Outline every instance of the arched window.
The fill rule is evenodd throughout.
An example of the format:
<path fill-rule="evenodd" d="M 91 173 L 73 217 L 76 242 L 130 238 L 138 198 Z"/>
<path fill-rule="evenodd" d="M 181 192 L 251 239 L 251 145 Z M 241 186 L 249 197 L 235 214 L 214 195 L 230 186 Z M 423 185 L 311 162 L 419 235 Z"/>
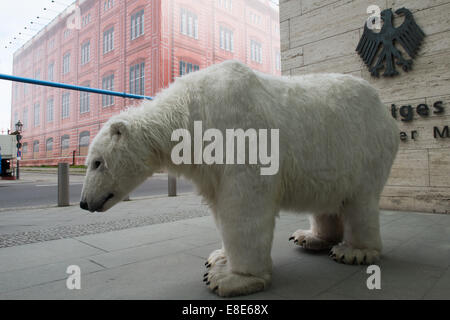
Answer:
<path fill-rule="evenodd" d="M 69 135 L 63 135 L 61 138 L 61 149 L 68 149 L 70 145 L 70 139 Z"/>
<path fill-rule="evenodd" d="M 90 135 L 89 131 L 84 131 L 80 134 L 79 141 L 79 145 L 84 147 L 89 146 L 90 136 Z"/>
<path fill-rule="evenodd" d="M 80 112 L 81 114 L 86 113 L 90 111 L 90 94 L 87 92 L 80 92 Z M 90 83 L 88 82 L 83 84 L 84 87 L 90 87 Z"/>
<path fill-rule="evenodd" d="M 22 153 L 24 153 L 24 154 L 28 152 L 28 143 L 23 143 L 22 148 Z"/>
<path fill-rule="evenodd" d="M 129 78 L 130 82 L 130 93 L 133 94 L 140 95 L 144 95 L 145 93 L 145 62 L 140 62 L 142 63 L 137 63 L 130 66 L 130 74 Z"/>
<path fill-rule="evenodd" d="M 39 152 L 39 141 L 37 140 L 36 139 L 33 143 L 33 159 Z"/>
<path fill-rule="evenodd" d="M 52 151 L 53 149 L 53 138 L 48 138 L 46 141 L 46 151 Z"/>
<path fill-rule="evenodd" d="M 88 131 L 84 131 L 80 133 L 79 140 L 79 145 L 80 155 L 87 155 L 90 139 L 90 132 Z"/>

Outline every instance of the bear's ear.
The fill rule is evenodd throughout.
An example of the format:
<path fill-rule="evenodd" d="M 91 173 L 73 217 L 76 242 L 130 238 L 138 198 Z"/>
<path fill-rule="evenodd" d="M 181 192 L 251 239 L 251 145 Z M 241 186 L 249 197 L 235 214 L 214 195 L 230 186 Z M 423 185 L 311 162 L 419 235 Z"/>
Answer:
<path fill-rule="evenodd" d="M 117 140 L 121 138 L 122 137 L 127 135 L 129 130 L 128 126 L 129 126 L 128 122 L 127 122 L 123 120 L 119 120 L 115 122 L 113 122 L 110 126 L 110 134 L 112 138 Z"/>

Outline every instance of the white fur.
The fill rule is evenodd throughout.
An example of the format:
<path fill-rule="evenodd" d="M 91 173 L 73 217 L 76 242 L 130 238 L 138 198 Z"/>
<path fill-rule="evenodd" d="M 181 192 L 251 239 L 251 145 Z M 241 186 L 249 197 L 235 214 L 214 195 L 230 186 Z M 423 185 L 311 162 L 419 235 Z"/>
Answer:
<path fill-rule="evenodd" d="M 319 249 L 335 245 L 332 252 L 335 259 L 347 263 L 371 263 L 378 258 L 381 249 L 378 202 L 398 148 L 398 129 L 376 92 L 366 81 L 349 75 L 321 74 L 287 78 L 269 76 L 252 70 L 239 62 L 229 61 L 185 76 L 158 95 L 155 100 L 111 118 L 95 138 L 89 150 L 87 175 L 82 194 L 82 200 L 87 202 L 90 210 L 105 211 L 119 201 L 154 172 L 163 168 L 191 179 L 210 206 L 223 240 L 223 250 L 214 252 L 208 261 L 209 270 L 205 278 L 208 286 L 222 296 L 247 294 L 264 289 L 270 283 L 271 267 L 270 253 L 276 216 L 281 209 L 312 213 L 312 229 L 308 232 L 299 230 L 293 237 L 299 245 L 312 249 Z M 280 168 L 278 174 L 271 176 L 260 176 L 259 165 L 173 165 L 170 158 L 171 150 L 176 143 L 170 140 L 172 131 L 183 127 L 192 133 L 194 121 L 203 121 L 203 129 L 216 128 L 222 131 L 233 128 L 280 129 Z M 102 162 L 98 169 L 92 168 L 95 160 Z M 115 195 L 102 206 L 107 194 Z"/>

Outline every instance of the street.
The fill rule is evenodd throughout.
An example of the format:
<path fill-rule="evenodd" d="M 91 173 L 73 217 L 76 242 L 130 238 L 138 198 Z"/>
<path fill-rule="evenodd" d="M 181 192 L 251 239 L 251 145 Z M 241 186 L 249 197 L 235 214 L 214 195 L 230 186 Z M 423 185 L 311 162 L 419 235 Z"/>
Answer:
<path fill-rule="evenodd" d="M 23 181 L 18 183 L 7 183 L 0 181 L 0 209 L 20 207 L 56 205 L 57 201 L 57 179 L 55 174 L 49 174 L 23 173 L 21 177 Z M 130 194 L 130 198 L 137 197 L 160 195 L 167 195 L 167 175 L 156 175 L 145 182 Z M 70 202 L 75 203 L 79 201 L 81 193 L 84 176 L 70 175 Z M 183 179 L 177 179 L 177 193 L 191 192 L 195 190 L 193 185 L 190 182 Z"/>

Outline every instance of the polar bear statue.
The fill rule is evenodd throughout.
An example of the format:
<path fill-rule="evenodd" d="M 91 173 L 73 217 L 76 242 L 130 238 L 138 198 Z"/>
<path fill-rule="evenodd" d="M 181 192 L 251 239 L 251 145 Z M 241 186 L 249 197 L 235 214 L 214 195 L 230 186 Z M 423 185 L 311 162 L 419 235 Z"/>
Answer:
<path fill-rule="evenodd" d="M 330 74 L 316 74 L 294 77 L 277 77 L 259 73 L 236 61 L 226 61 L 178 79 L 154 99 L 111 118 L 101 129 L 91 144 L 86 162 L 87 172 L 82 192 L 80 206 L 85 210 L 104 212 L 120 201 L 155 172 L 163 169 L 192 180 L 210 208 L 222 240 L 222 248 L 212 252 L 205 264 L 208 268 L 204 280 L 209 288 L 221 296 L 245 295 L 263 290 L 270 284 L 272 267 L 271 250 L 275 221 L 280 210 L 310 213 L 311 230 L 298 230 L 289 238 L 303 248 L 313 250 L 331 249 L 330 256 L 336 261 L 347 264 L 371 264 L 379 259 L 382 248 L 379 223 L 379 199 L 398 149 L 399 133 L 396 123 L 380 100 L 376 90 L 365 81 L 350 75 Z M 180 142 L 173 140 L 173 131 L 183 128 L 194 135 L 194 123 L 200 121 L 204 129 L 214 128 L 224 133 L 228 129 L 278 129 L 278 171 L 274 174 L 260 174 L 261 164 L 219 164 L 174 163 L 171 150 Z M 195 149 L 189 157 L 195 158 Z"/>

